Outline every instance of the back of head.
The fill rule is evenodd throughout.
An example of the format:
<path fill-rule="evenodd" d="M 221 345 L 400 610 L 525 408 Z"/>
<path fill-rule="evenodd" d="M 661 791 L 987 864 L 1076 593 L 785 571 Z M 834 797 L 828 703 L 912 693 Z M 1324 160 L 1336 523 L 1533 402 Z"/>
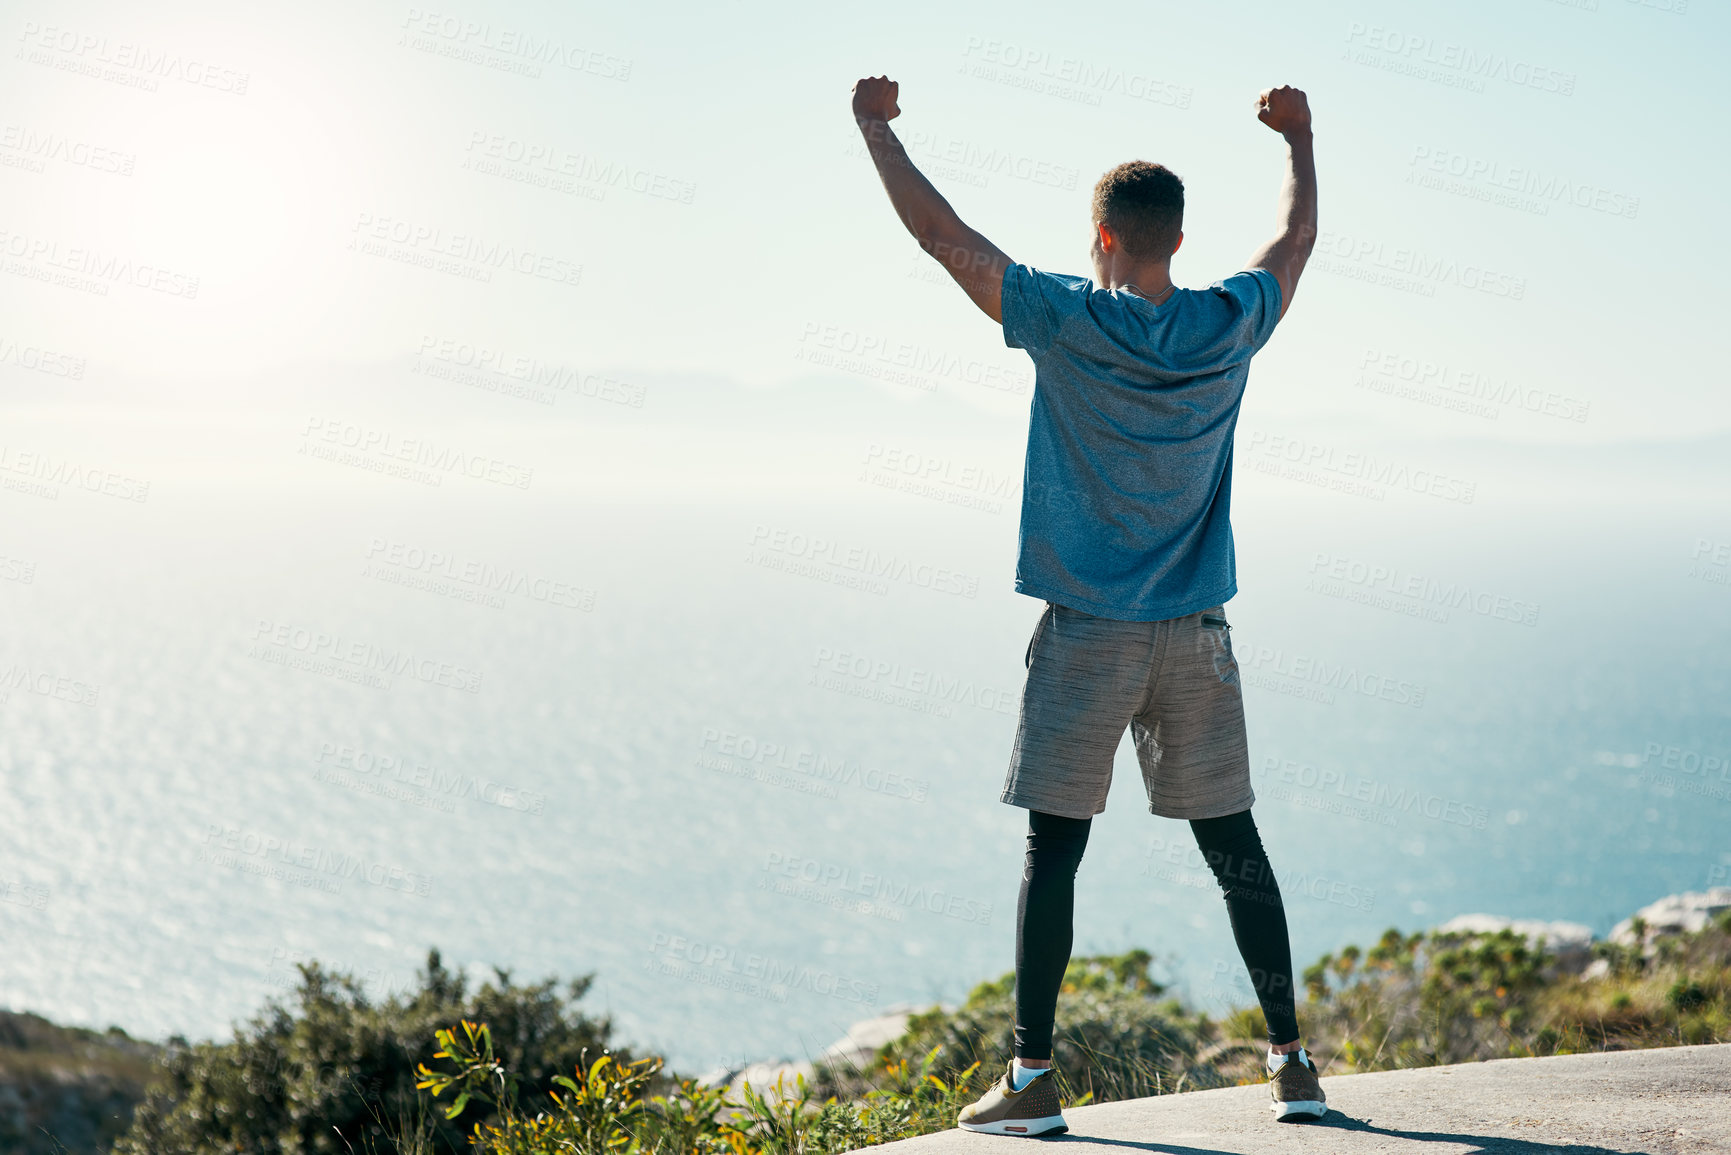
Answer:
<path fill-rule="evenodd" d="M 1182 228 L 1184 198 L 1182 180 L 1165 166 L 1141 160 L 1134 160 L 1120 164 L 1104 174 L 1095 186 L 1092 204 L 1093 222 L 1107 224 L 1122 245 L 1126 255 L 1137 260 L 1164 260 L 1176 250 Z"/>

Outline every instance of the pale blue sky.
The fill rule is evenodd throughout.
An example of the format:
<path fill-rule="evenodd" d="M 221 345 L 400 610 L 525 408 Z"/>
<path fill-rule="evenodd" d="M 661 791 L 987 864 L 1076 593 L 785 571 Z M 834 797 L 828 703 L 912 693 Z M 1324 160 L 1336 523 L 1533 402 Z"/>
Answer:
<path fill-rule="evenodd" d="M 1187 241 L 1174 273 L 1195 286 L 1235 270 L 1271 229 L 1282 147 L 1249 111 L 1259 88 L 1284 81 L 1308 88 L 1315 113 L 1324 229 L 1342 238 L 1525 279 L 1519 302 L 1443 283 L 1428 298 L 1316 270 L 1256 373 L 1255 403 L 1267 420 L 1343 422 L 1397 435 L 1424 417 L 1436 432 L 1514 439 L 1604 439 L 1724 430 L 1729 414 L 1710 334 L 1723 294 L 1713 270 L 1711 214 L 1725 184 L 1715 63 L 1727 42 L 1723 10 L 1598 0 L 1596 8 L 1527 0 L 1500 4 L 1246 5 L 1226 17 L 1210 5 L 1140 4 L 1090 28 L 1053 5 L 873 6 L 868 16 L 777 5 L 330 5 L 248 11 L 221 4 L 7 6 L 15 51 L 0 74 L 8 124 L 133 154 L 129 177 L 51 160 L 42 174 L 0 168 L 8 231 L 68 248 L 95 247 L 199 277 L 196 303 L 121 285 L 104 297 L 0 277 L 8 333 L 90 358 L 89 383 L 135 378 L 212 379 L 283 365 L 401 361 L 430 333 L 633 374 L 681 370 L 768 386 L 801 376 L 792 357 L 809 325 L 830 325 L 1018 369 L 1026 366 L 955 290 L 908 276 L 920 266 L 854 141 L 846 94 L 857 74 L 887 72 L 902 82 L 902 132 L 938 147 L 1003 152 L 1056 172 L 1061 186 L 1000 174 L 965 184 L 954 169 L 933 174 L 964 216 L 1021 261 L 1084 272 L 1088 189 L 1101 170 L 1132 155 L 1165 161 L 1189 182 Z M 1348 383 L 1370 347 L 1464 367 L 1591 402 L 1587 422 L 1452 419 L 1416 406 L 1369 407 Z M 582 264 L 576 287 L 504 272 L 486 286 L 347 251 L 363 213 Z M 495 136 L 641 172 L 690 193 L 690 203 L 613 186 L 601 199 L 531 187 L 462 168 L 475 140 Z M 1553 200 L 1544 215 L 1408 183 L 1425 158 L 1451 155 L 1599 191 L 1633 219 Z M 50 67 L 126 45 L 215 62 L 249 78 L 244 96 L 169 79 L 154 94 Z M 546 64 L 536 79 L 400 44 L 411 35 L 446 49 L 529 35 L 588 50 L 589 70 Z M 1573 84 L 1568 96 L 1491 77 L 1475 92 L 1346 58 L 1352 48 L 1383 62 L 1435 57 L 1448 78 L 1468 77 L 1451 54 L 1468 51 L 1521 78 L 1540 68 Z M 1068 61 L 1109 78 L 1059 97 L 1012 86 Z M 49 27 L 107 44 L 78 53 L 41 46 Z M 962 402 L 1020 412 L 1008 398 L 959 388 Z M 13 383 L 7 404 L 48 399 Z M 1425 40 L 1416 57 L 1389 48 Z M 1163 98 L 1135 100 L 1148 81 Z"/>

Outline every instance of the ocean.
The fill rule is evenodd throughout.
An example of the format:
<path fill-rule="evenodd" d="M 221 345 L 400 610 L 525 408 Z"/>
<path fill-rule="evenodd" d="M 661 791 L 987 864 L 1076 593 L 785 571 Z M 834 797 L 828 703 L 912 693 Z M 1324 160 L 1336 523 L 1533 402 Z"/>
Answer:
<path fill-rule="evenodd" d="M 407 987 L 431 947 L 478 978 L 596 975 L 583 1006 L 688 1073 L 749 1059 L 804 1058 L 885 1008 L 960 1002 L 974 984 L 1010 970 L 1024 814 L 998 802 L 1030 631 L 1043 606 L 1012 591 L 1024 410 L 884 402 L 862 389 L 752 390 L 704 379 L 650 379 L 641 401 L 566 396 L 545 411 L 451 388 L 412 422 L 388 415 L 403 392 L 432 387 L 392 367 L 303 372 L 260 404 L 191 390 L 148 408 L 118 392 L 17 413 L 5 445 L 149 484 L 147 492 L 42 479 L 10 459 L 0 567 L 0 1004 L 149 1037 L 217 1038 L 293 986 L 303 960 L 354 972 L 376 998 Z M 1369 476 L 1325 452 L 1290 470 L 1247 408 L 1239 439 L 1235 500 L 1240 592 L 1227 608 L 1245 687 L 1259 823 L 1285 890 L 1298 967 L 1339 946 L 1473 912 L 1580 921 L 1600 932 L 1658 896 L 1725 883 L 1731 866 L 1731 593 L 1722 440 L 1564 447 L 1484 439 L 1378 444 L 1398 462 L 1443 461 L 1472 488 L 1437 494 L 1396 471 Z M 1078 877 L 1077 954 L 1149 948 L 1161 978 L 1196 1004 L 1218 1010 L 1251 1002 L 1218 895 L 1182 824 L 1149 815 L 1128 741 Z M 407 464 L 415 438 L 465 447 L 459 468 Z M 1354 433 L 1305 431 L 1350 450 Z"/>

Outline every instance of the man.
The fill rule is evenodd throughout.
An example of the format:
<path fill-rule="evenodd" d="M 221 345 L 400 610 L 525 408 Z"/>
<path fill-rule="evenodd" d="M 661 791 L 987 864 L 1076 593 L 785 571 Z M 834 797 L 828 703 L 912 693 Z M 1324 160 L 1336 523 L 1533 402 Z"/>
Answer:
<path fill-rule="evenodd" d="M 1104 809 L 1116 747 L 1131 728 L 1152 813 L 1187 820 L 1225 895 L 1233 932 L 1267 1021 L 1272 1105 L 1278 1120 L 1319 1119 L 1327 1110 L 1314 1065 L 1300 1043 L 1288 934 L 1280 893 L 1255 827 L 1240 683 L 1222 605 L 1237 592 L 1229 511 L 1233 433 L 1250 363 L 1287 309 L 1316 237 L 1317 208 L 1310 114 L 1304 92 L 1285 86 L 1260 93 L 1256 115 L 1289 145 L 1278 234 L 1252 257 L 1244 271 L 1201 290 L 1178 289 L 1170 279 L 1170 262 L 1182 240 L 1183 182 L 1163 166 L 1133 160 L 1104 174 L 1093 193 L 1091 250 L 1094 279 L 1055 275 L 1017 264 L 962 220 L 910 160 L 888 123 L 899 115 L 897 83 L 880 76 L 856 83 L 852 109 L 887 193 L 904 226 L 1035 365 L 1016 588 L 1047 603 L 1029 644 L 1018 728 L 1001 801 L 1029 809 L 1029 826 L 1017 921 L 1014 1056 L 1001 1080 L 957 1119 L 965 1130 L 1028 1136 L 1066 1131 L 1050 1069 L 1055 1008 L 1072 941 L 1073 884 L 1093 816 Z"/>

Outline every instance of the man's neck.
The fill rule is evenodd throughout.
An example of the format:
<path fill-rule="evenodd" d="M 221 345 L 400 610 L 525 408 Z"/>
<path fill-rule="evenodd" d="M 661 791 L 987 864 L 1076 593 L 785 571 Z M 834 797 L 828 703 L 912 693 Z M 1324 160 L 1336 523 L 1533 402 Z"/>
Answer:
<path fill-rule="evenodd" d="M 1102 287 L 1111 290 L 1126 289 L 1137 293 L 1147 299 L 1158 301 L 1167 297 L 1172 286 L 1168 261 L 1155 265 L 1149 265 L 1107 269 Z"/>

